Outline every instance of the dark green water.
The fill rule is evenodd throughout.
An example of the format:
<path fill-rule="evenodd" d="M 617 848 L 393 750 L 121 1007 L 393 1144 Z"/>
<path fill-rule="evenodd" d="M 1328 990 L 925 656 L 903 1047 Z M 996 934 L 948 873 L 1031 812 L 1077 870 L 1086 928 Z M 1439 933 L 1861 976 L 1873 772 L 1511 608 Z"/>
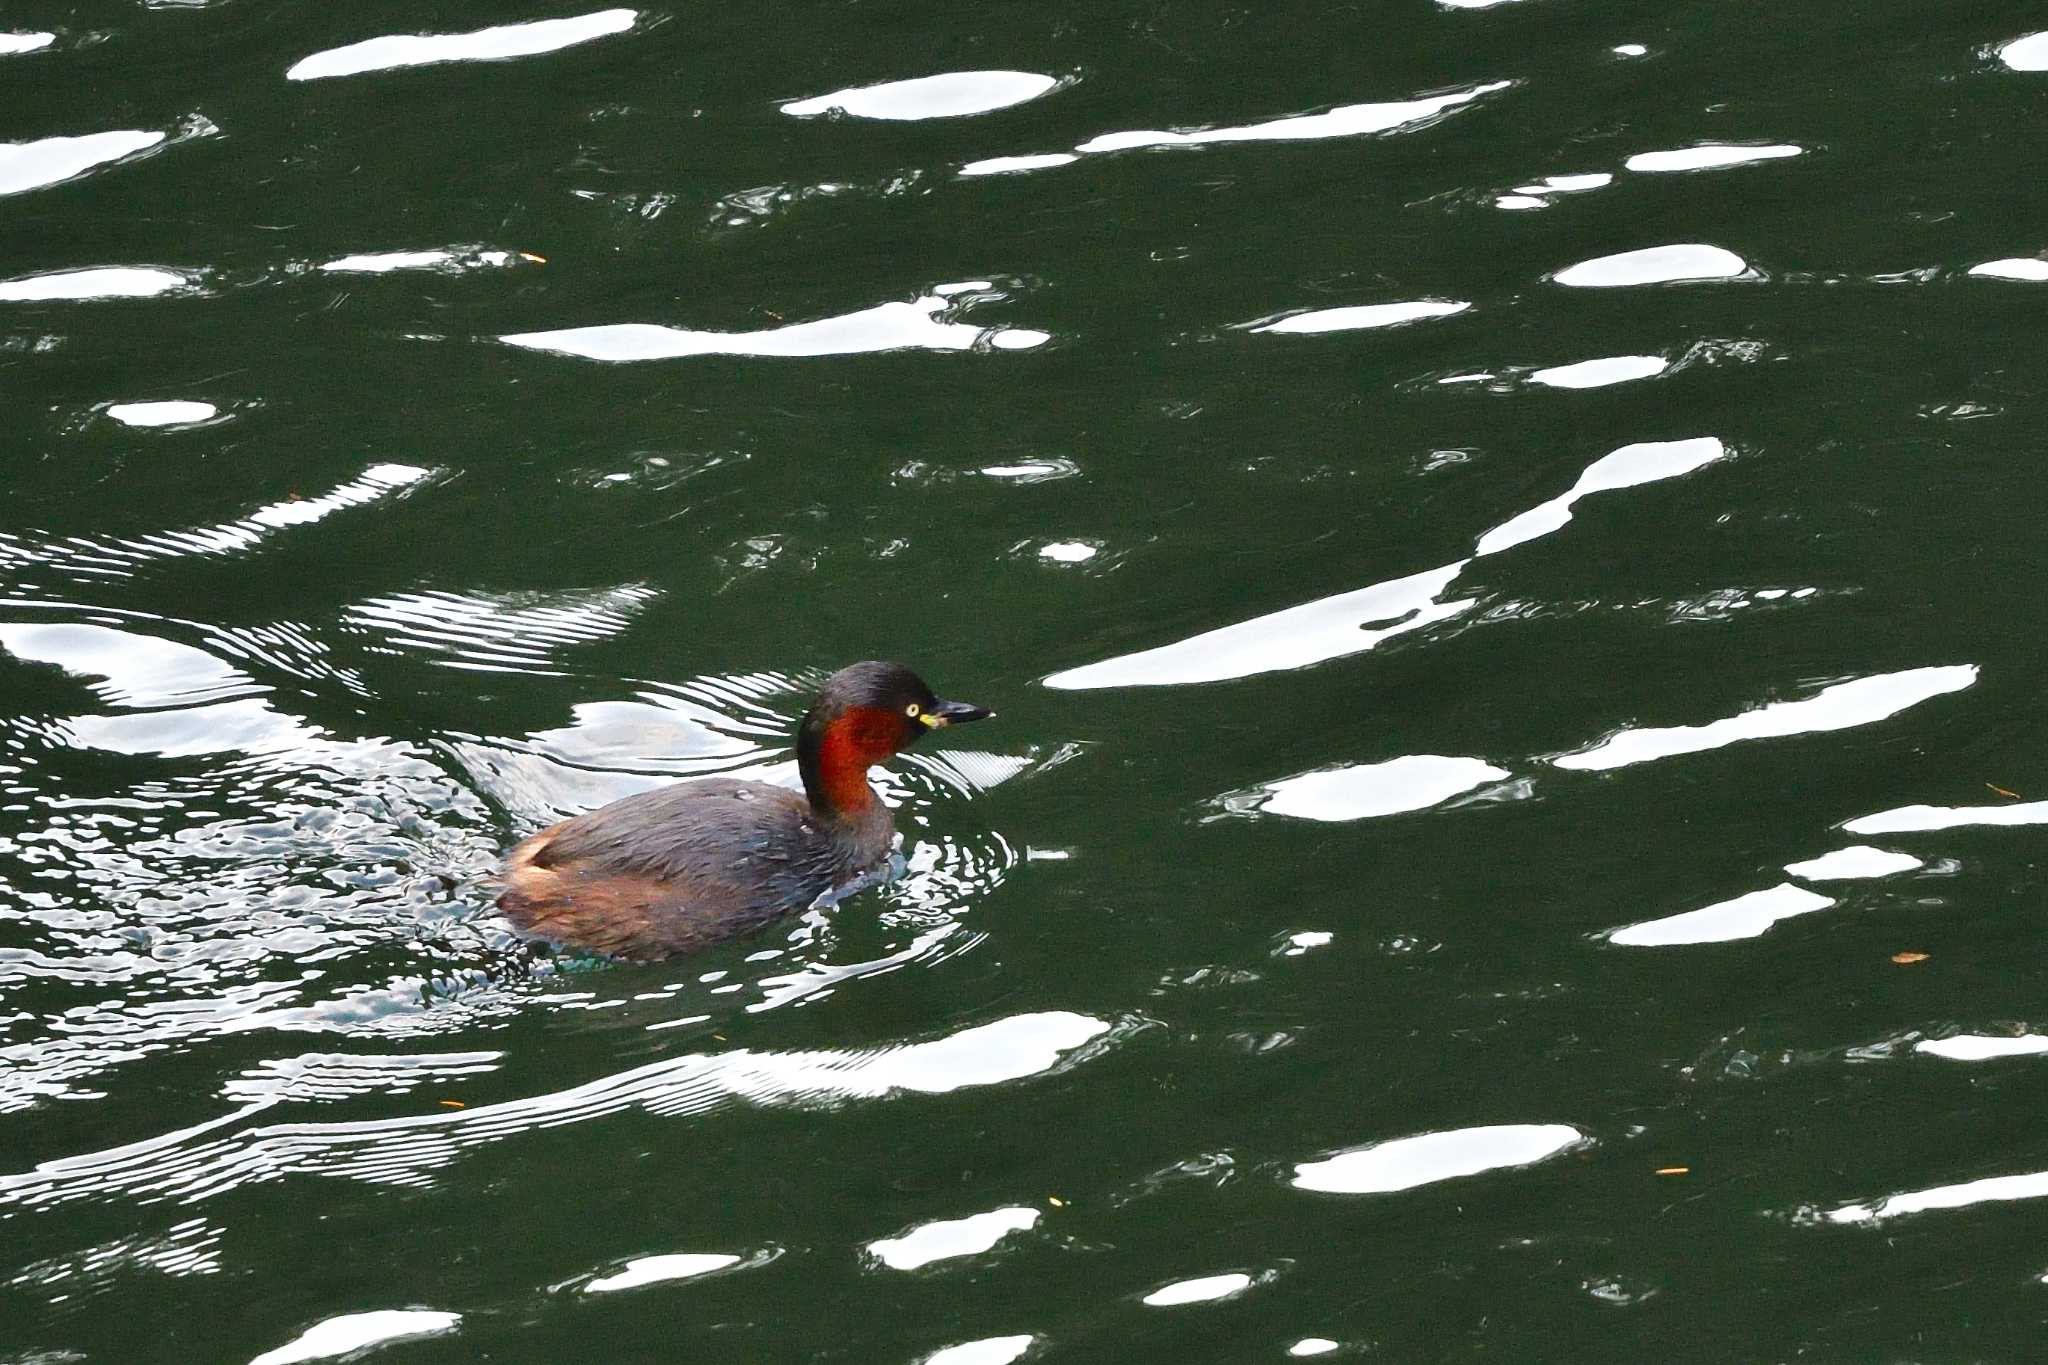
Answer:
<path fill-rule="evenodd" d="M 2048 1311 L 2040 855 L 2048 776 L 2041 684 L 2048 185 L 2038 174 L 2048 49 L 2038 5 L 1492 4 L 655 7 L 632 12 L 501 5 L 21 4 L 0 55 L 0 764 L 0 1361 L 287 1361 L 377 1340 L 375 1360 L 917 1362 L 1349 1359 L 2030 1361 Z M 532 973 L 478 884 L 505 845 L 551 819 L 677 776 L 788 771 L 787 730 L 827 670 L 879 655 L 1002 714 L 890 772 L 907 867 L 897 884 L 695 960 Z M 346 48 L 378 36 L 567 20 L 429 47 Z"/>

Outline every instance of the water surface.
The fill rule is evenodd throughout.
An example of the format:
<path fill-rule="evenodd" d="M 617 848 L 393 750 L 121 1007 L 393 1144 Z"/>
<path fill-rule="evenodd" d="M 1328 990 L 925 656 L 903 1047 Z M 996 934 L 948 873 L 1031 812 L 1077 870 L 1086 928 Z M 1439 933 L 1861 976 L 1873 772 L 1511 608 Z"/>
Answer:
<path fill-rule="evenodd" d="M 0 461 L 0 1360 L 921 1360 L 2028 1360 L 2048 1278 L 2048 1155 L 2031 1107 L 2048 1047 L 2033 907 L 2048 790 L 2037 645 L 2048 209 L 2028 130 L 2048 102 L 2048 22 L 2030 5 L 1806 7 L 1429 0 L 1270 13 L 1231 6 L 577 8 L 446 3 L 414 11 L 171 0 L 93 12 L 27 0 L 0 30 Z M 789 728 L 831 668 L 880 655 L 1002 713 L 885 775 L 905 838 L 898 881 L 693 960 L 637 967 L 536 957 L 511 938 L 481 883 L 503 847 L 546 822 L 654 784 L 718 772 L 790 780 Z"/>

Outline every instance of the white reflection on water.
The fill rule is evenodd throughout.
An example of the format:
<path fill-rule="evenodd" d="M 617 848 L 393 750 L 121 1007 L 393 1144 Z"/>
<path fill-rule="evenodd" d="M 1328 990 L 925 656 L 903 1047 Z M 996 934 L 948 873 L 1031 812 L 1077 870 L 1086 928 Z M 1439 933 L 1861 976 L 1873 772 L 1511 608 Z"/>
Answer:
<path fill-rule="evenodd" d="M 1569 769 L 1602 771 L 1667 757 L 1703 751 L 1749 740 L 1834 731 L 1876 723 L 1933 698 L 1974 685 L 1979 673 L 1973 664 L 1912 669 L 1833 684 L 1800 701 L 1771 703 L 1706 725 L 1620 731 L 1590 748 L 1554 759 L 1557 766 Z"/>
<path fill-rule="evenodd" d="M 1251 808 L 1268 813 L 1322 821 L 1348 821 L 1426 809 L 1490 782 L 1506 779 L 1510 774 L 1477 758 L 1409 755 L 1373 764 L 1356 765 L 1307 773 L 1274 782 L 1256 790 L 1251 797 Z"/>
<path fill-rule="evenodd" d="M 981 1339 L 944 1348 L 925 1358 L 921 1365 L 1009 1365 L 1018 1360 L 1029 1350 L 1035 1339 L 1034 1335 L 1022 1334 Z"/>
<path fill-rule="evenodd" d="M 1301 956 L 1310 951 L 1328 946 L 1335 940 L 1332 931 L 1304 930 L 1289 934 L 1283 941 L 1284 945 L 1279 951 L 1280 956 Z"/>
<path fill-rule="evenodd" d="M 1676 244 L 1631 251 L 1589 260 L 1558 271 L 1552 278 L 1556 283 L 1570 287 L 1605 288 L 1737 278 L 1750 269 L 1744 259 L 1721 247 L 1705 244 Z"/>
<path fill-rule="evenodd" d="M 53 32 L 0 32 L 0 55 L 18 55 L 40 50 L 49 46 L 56 40 Z"/>
<path fill-rule="evenodd" d="M 1162 646 L 1055 673 L 1044 684 L 1059 689 L 1171 685 L 1218 681 L 1301 667 L 1369 650 L 1388 640 L 1458 616 L 1476 605 L 1477 598 L 1444 600 L 1450 588 L 1471 560 L 1461 559 L 1440 568 L 1299 605 Z M 1588 494 L 1680 476 L 1726 456 L 1727 448 L 1715 437 L 1628 445 L 1601 458 L 1583 472 L 1573 490 L 1501 525 L 1480 538 L 1473 557 L 1490 554 L 1559 529 L 1570 521 L 1570 504 Z"/>
<path fill-rule="evenodd" d="M 1394 1192 L 1498 1169 L 1529 1166 L 1588 1142 L 1586 1135 L 1573 1126 L 1561 1124 L 1506 1124 L 1440 1131 L 1381 1142 L 1342 1152 L 1323 1160 L 1296 1164 L 1292 1184 L 1297 1188 L 1319 1192 L 1354 1194 Z"/>
<path fill-rule="evenodd" d="M 0 143 L 0 195 L 13 194 L 67 180 L 95 167 L 164 143 L 167 135 L 160 131 L 127 131 L 123 130 L 76 136 L 60 136 L 24 143 Z"/>
<path fill-rule="evenodd" d="M 1662 356 L 1646 356 L 1605 357 L 1537 370 L 1529 375 L 1530 382 L 1547 387 L 1576 390 L 1595 388 L 1661 376 L 1671 364 Z"/>
<path fill-rule="evenodd" d="M 583 1293 L 616 1292 L 640 1288 L 647 1285 L 697 1277 L 738 1264 L 741 1259 L 738 1255 L 718 1253 L 678 1253 L 639 1258 L 629 1261 L 616 1273 L 591 1280 L 583 1286 Z"/>
<path fill-rule="evenodd" d="M 1828 909 L 1836 903 L 1832 899 L 1789 883 L 1782 884 L 1706 907 L 1657 920 L 1640 922 L 1618 929 L 1607 936 L 1609 942 L 1625 946 L 1672 946 L 1726 941 L 1759 936 L 1784 919 Z"/>
<path fill-rule="evenodd" d="M 1080 159 L 1070 152 L 988 158 L 968 163 L 962 166 L 960 174 L 967 177 L 1014 173 L 1065 166 Z"/>
<path fill-rule="evenodd" d="M 56 665 L 72 676 L 100 680 L 94 691 L 108 704 L 123 708 L 129 714 L 72 716 L 51 722 L 50 735 L 75 747 L 130 754 L 172 757 L 231 752 L 272 753 L 317 743 L 324 733 L 274 709 L 257 695 L 271 690 L 196 647 L 93 624 L 0 622 L 0 645 L 17 658 Z"/>
<path fill-rule="evenodd" d="M 1508 210 L 1526 210 L 1546 208 L 1559 195 L 1582 193 L 1605 187 L 1613 182 L 1614 175 L 1604 172 L 1548 175 L 1538 182 L 1516 186 L 1512 194 L 1496 196 L 1495 207 Z"/>
<path fill-rule="evenodd" d="M 1796 157 L 1803 154 L 1805 148 L 1790 144 L 1759 145 L 1719 144 L 1708 143 L 1684 148 L 1634 154 L 1626 159 L 1625 165 L 1628 170 L 1641 173 L 1686 172 L 1731 167 L 1769 160 Z"/>
<path fill-rule="evenodd" d="M 1785 872 L 1808 881 L 1874 879 L 1914 870 L 1924 866 L 1923 860 L 1911 855 L 1860 845 L 1832 851 L 1816 858 L 1785 865 Z"/>
<path fill-rule="evenodd" d="M 516 258 L 514 253 L 500 250 L 475 250 L 451 247 L 421 250 L 353 254 L 321 263 L 319 270 L 329 273 L 385 273 L 411 269 L 446 270 L 479 267 L 500 267 L 511 264 Z"/>
<path fill-rule="evenodd" d="M 931 1040 L 856 1050 L 757 1052 L 747 1049 L 670 1058 L 553 1093 L 460 1110 L 356 1122 L 275 1124 L 214 1136 L 259 1114 L 266 1105 L 257 1103 L 192 1127 L 122 1147 L 43 1163 L 30 1172 L 0 1177 L 0 1205 L 43 1207 L 89 1198 L 195 1201 L 231 1189 L 295 1174 L 321 1174 L 384 1184 L 423 1185 L 465 1150 L 537 1130 L 634 1111 L 669 1117 L 703 1115 L 738 1103 L 813 1108 L 912 1094 L 939 1094 L 1015 1081 L 1057 1069 L 1111 1030 L 1106 1022 L 1066 1011 L 1015 1015 Z"/>
<path fill-rule="evenodd" d="M 1248 325 L 1248 330 L 1257 333 L 1288 334 L 1317 334 L 1338 331 L 1381 328 L 1463 313 L 1472 306 L 1469 302 L 1442 300 L 1419 300 L 1404 302 L 1323 309 L 1295 314 L 1272 321 Z"/>
<path fill-rule="evenodd" d="M 93 691 L 104 703 L 124 708 L 179 707 L 268 692 L 247 674 L 198 648 L 138 632 L 87 623 L 14 621 L 0 623 L 0 647 L 18 659 L 55 665 L 74 677 L 95 681 Z"/>
<path fill-rule="evenodd" d="M 2037 257 L 2019 258 L 2008 258 L 1982 263 L 1971 267 L 1968 273 L 1973 276 L 2024 282 L 2048 282 L 2048 261 Z"/>
<path fill-rule="evenodd" d="M 384 36 L 313 54 L 290 67 L 286 78 L 300 81 L 430 64 L 463 61 L 493 61 L 546 53 L 628 30 L 636 20 L 636 12 L 629 9 L 612 9 L 574 17 L 501 26 L 460 34 Z"/>
<path fill-rule="evenodd" d="M 1868 1203 L 1844 1205 L 1819 1213 L 1820 1220 L 1835 1224 L 1866 1224 L 1929 1211 L 1958 1209 L 1984 1203 L 2019 1201 L 2048 1196 L 2048 1171 L 1987 1178 L 1969 1182 L 1895 1194 Z"/>
<path fill-rule="evenodd" d="M 1475 605 L 1474 599 L 1438 600 L 1469 561 L 1461 560 L 1445 567 L 1304 604 L 1159 647 L 1054 674 L 1045 679 L 1046 686 L 1062 689 L 1170 685 L 1216 681 L 1305 666 L 1373 648 L 1382 642 L 1458 615 Z"/>
<path fill-rule="evenodd" d="M 321 1321 L 288 1344 L 262 1354 L 250 1361 L 248 1365 L 289 1365 L 341 1356 L 390 1342 L 440 1335 L 455 1329 L 461 1321 L 461 1314 L 426 1310 L 387 1310 L 345 1315 Z"/>
<path fill-rule="evenodd" d="M 1095 557 L 1099 552 L 1100 547 L 1083 542 L 1055 542 L 1041 545 L 1037 552 L 1039 557 L 1056 563 L 1071 564 L 1083 563 Z"/>
<path fill-rule="evenodd" d="M 2010 41 L 1999 50 L 1999 58 L 2010 68 L 2017 71 L 2048 71 L 2048 32 L 2041 32 Z"/>
<path fill-rule="evenodd" d="M 106 414 L 112 419 L 132 427 L 159 427 L 195 424 L 211 420 L 219 411 L 213 404 L 194 400 L 169 400 L 149 402 L 115 403 L 107 407 Z"/>
<path fill-rule="evenodd" d="M 1339 1349 L 1340 1343 L 1332 1339 L 1316 1337 L 1308 1337 L 1298 1340 L 1289 1347 L 1288 1354 L 1293 1357 L 1302 1358 L 1318 1356 L 1331 1353 Z"/>
<path fill-rule="evenodd" d="M 1159 1307 L 1179 1306 L 1199 1302 L 1210 1302 L 1230 1298 L 1242 1292 L 1252 1284 L 1252 1276 L 1242 1273 L 1227 1273 L 1170 1283 L 1145 1295 L 1142 1302 L 1148 1306 Z"/>
<path fill-rule="evenodd" d="M 872 1242 L 867 1249 L 891 1269 L 912 1270 L 942 1260 L 979 1254 L 989 1250 L 1011 1232 L 1029 1230 L 1037 1224 L 1041 1213 L 1033 1207 L 1008 1207 L 953 1220 L 935 1221 L 912 1228 L 901 1236 Z"/>
<path fill-rule="evenodd" d="M 2048 1054 L 2048 1035 L 2022 1034 L 2017 1036 L 1979 1035 L 1957 1035 L 1940 1039 L 1923 1039 L 1915 1044 L 1915 1051 L 1948 1060 L 1971 1062 Z"/>
<path fill-rule="evenodd" d="M 1849 820 L 1841 826 L 1846 832 L 1863 835 L 1937 831 L 1970 826 L 2027 826 L 2048 823 L 2048 800 L 1991 806 L 1943 807 L 1923 804 L 1894 808 Z"/>
<path fill-rule="evenodd" d="M 1486 95 L 1509 87 L 1513 82 L 1503 80 L 1469 87 L 1443 94 L 1414 100 L 1341 106 L 1320 114 L 1282 118 L 1254 124 L 1185 131 L 1132 130 L 1103 134 L 1078 145 L 1074 150 L 1084 154 L 1110 152 L 1137 148 L 1191 146 L 1236 142 L 1307 140 L 1355 136 L 1386 132 L 1436 117 Z"/>
<path fill-rule="evenodd" d="M 952 72 L 849 89 L 781 105 L 781 113 L 799 117 L 812 117 L 837 111 L 860 118 L 903 121 L 968 116 L 1010 107 L 1042 96 L 1060 84 L 1056 78 L 1036 73 L 1002 70 Z"/>
<path fill-rule="evenodd" d="M 1002 350 L 1029 349 L 1051 340 L 1048 333 L 1022 328 L 985 327 L 941 320 L 952 295 L 981 282 L 962 285 L 943 285 L 914 300 L 893 302 L 838 316 L 746 332 L 697 331 L 653 324 L 616 324 L 507 335 L 499 339 L 516 346 L 610 362 L 640 361 L 703 355 L 758 357 L 813 357 L 913 349 L 961 351 L 985 344 Z"/>
<path fill-rule="evenodd" d="M 1380 134 L 1419 127 L 1486 95 L 1509 87 L 1514 82 L 1503 80 L 1413 100 L 1340 106 L 1320 114 L 1285 117 L 1252 124 L 1188 130 L 1135 130 L 1106 133 L 1081 143 L 1069 153 L 998 157 L 973 161 L 962 167 L 961 175 L 974 176 L 1017 172 L 1067 165 L 1080 155 L 1108 153 L 1140 148 L 1201 146 L 1226 143 L 1312 140 Z"/>
<path fill-rule="evenodd" d="M 1483 535 L 1475 545 L 1475 557 L 1496 553 L 1561 528 L 1572 519 L 1572 505 L 1585 496 L 1682 476 L 1728 456 L 1727 447 L 1716 438 L 1706 437 L 1675 441 L 1639 443 L 1621 447 L 1585 468 L 1570 490 L 1513 518 Z"/>
<path fill-rule="evenodd" d="M 97 267 L 77 270 L 50 272 L 0 281 L 0 301 L 39 301 L 150 297 L 190 286 L 193 282 L 186 274 L 156 267 Z"/>

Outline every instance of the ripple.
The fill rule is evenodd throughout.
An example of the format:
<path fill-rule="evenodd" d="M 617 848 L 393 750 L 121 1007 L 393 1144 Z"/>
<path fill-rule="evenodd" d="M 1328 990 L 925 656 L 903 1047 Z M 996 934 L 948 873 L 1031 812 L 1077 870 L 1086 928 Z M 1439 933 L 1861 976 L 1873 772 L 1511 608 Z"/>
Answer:
<path fill-rule="evenodd" d="M 1383 328 L 1462 313 L 1472 307 L 1469 302 L 1442 300 L 1419 300 L 1406 302 L 1324 309 L 1294 314 L 1273 321 L 1247 325 L 1247 329 L 1255 333 L 1290 334 L 1318 334 L 1337 331 Z"/>
<path fill-rule="evenodd" d="M 0 281 L 0 301 L 45 301 L 151 297 L 192 287 L 195 282 L 187 274 L 156 267 L 98 267 L 38 274 Z"/>
<path fill-rule="evenodd" d="M 835 112 L 867 119 L 902 121 L 969 116 L 1015 106 L 1040 97 L 1061 84 L 1056 78 L 1036 73 L 1000 70 L 954 72 L 852 88 L 781 105 L 781 113 L 798 117 L 813 117 Z"/>
<path fill-rule="evenodd" d="M 1999 49 L 1999 58 L 2011 69 L 2025 72 L 2048 71 L 2048 32 L 2042 32 L 2012 40 Z"/>
<path fill-rule="evenodd" d="M 105 408 L 107 416 L 128 426 L 149 428 L 198 424 L 212 420 L 220 411 L 213 404 L 194 400 L 168 400 L 163 401 L 116 403 Z"/>
<path fill-rule="evenodd" d="M 1271 783 L 1250 793 L 1249 808 L 1268 813 L 1321 821 L 1351 821 L 1427 809 L 1485 784 L 1507 778 L 1510 774 L 1479 759 L 1433 755 L 1409 755 L 1373 764 L 1356 765 L 1311 772 Z"/>
<path fill-rule="evenodd" d="M 45 49 L 54 43 L 56 34 L 46 32 L 10 31 L 0 33 L 0 56 L 24 54 Z"/>
<path fill-rule="evenodd" d="M 115 162 L 165 142 L 167 135 L 160 131 L 121 131 L 75 136 L 58 136 L 25 143 L 0 143 L 0 195 L 13 194 L 65 181 L 103 164 Z"/>
<path fill-rule="evenodd" d="M 1297 1164 L 1292 1182 L 1296 1188 L 1318 1192 L 1353 1194 L 1396 1192 L 1493 1170 L 1530 1166 L 1587 1143 L 1587 1136 L 1573 1126 L 1560 1124 L 1508 1124 L 1448 1130 L 1380 1142 L 1342 1152 L 1323 1160 Z"/>
<path fill-rule="evenodd" d="M 610 362 L 641 361 L 703 355 L 754 357 L 816 357 L 913 349 L 961 352 L 985 345 L 1004 350 L 1029 349 L 1051 340 L 1048 333 L 1020 328 L 983 327 L 940 319 L 953 305 L 949 297 L 964 286 L 943 285 L 912 301 L 887 303 L 848 314 L 748 332 L 697 331 L 652 324 L 616 324 L 507 335 L 499 339 L 511 345 Z"/>
<path fill-rule="evenodd" d="M 1660 376 L 1670 368 L 1670 362 L 1660 355 L 1605 357 L 1537 370 L 1528 376 L 1531 383 L 1553 388 L 1575 390 L 1603 387 Z"/>
<path fill-rule="evenodd" d="M 1573 504 L 1592 493 L 1613 491 L 1683 476 L 1727 457 L 1728 449 L 1718 438 L 1704 437 L 1673 441 L 1630 444 L 1609 453 L 1586 468 L 1568 492 L 1520 514 L 1483 535 L 1475 545 L 1475 557 L 1493 554 L 1557 530 L 1571 521 Z"/>
<path fill-rule="evenodd" d="M 1877 723 L 1932 698 L 1968 688 L 1976 682 L 1979 670 L 1972 664 L 1911 669 L 1833 684 L 1800 701 L 1772 703 L 1704 725 L 1620 731 L 1590 748 L 1553 759 L 1556 765 L 1566 769 L 1600 771 L 1716 748 L 1743 741 L 1834 731 Z"/>
<path fill-rule="evenodd" d="M 290 1058 L 268 1060 L 223 1084 L 221 1096 L 240 1104 L 310 1101 L 331 1102 L 367 1095 L 396 1096 L 410 1093 L 425 1083 L 442 1085 L 465 1078 L 495 1072 L 504 1054 L 496 1051 L 410 1054 L 305 1054 Z"/>
<path fill-rule="evenodd" d="M 1971 276 L 2025 282 L 2048 282 L 2048 260 L 2035 257 L 2022 258 L 2008 258 L 1982 263 L 1971 267 L 1968 272 Z"/>
<path fill-rule="evenodd" d="M 1027 1352 L 1035 1340 L 1034 1335 L 1023 1334 L 981 1339 L 944 1348 L 924 1358 L 922 1365 L 1011 1365 Z"/>
<path fill-rule="evenodd" d="M 461 1314 L 428 1310 L 385 1310 L 345 1315 L 323 1320 L 283 1347 L 263 1353 L 251 1361 L 249 1365 L 289 1365 L 346 1355 L 390 1342 L 442 1335 L 455 1329 L 461 1321 Z"/>
<path fill-rule="evenodd" d="M 248 552 L 272 540 L 279 531 L 314 524 L 342 510 L 367 505 L 398 494 L 429 477 L 432 471 L 408 465 L 378 464 L 367 469 L 358 477 L 313 498 L 294 497 L 259 507 L 243 518 L 215 525 L 144 534 L 126 540 L 100 541 L 78 536 L 37 544 L 15 541 L 0 533 L 0 568 L 47 567 L 93 577 L 121 576 L 149 562 L 198 556 L 211 557 Z"/>
<path fill-rule="evenodd" d="M 1972 1062 L 2048 1054 L 2048 1035 L 2030 1034 L 1998 1036 L 1965 1034 L 1939 1039 L 1922 1039 L 1915 1044 L 1915 1051 L 1947 1060 Z"/>
<path fill-rule="evenodd" d="M 1783 920 L 1832 908 L 1837 902 L 1788 882 L 1777 886 L 1662 919 L 1635 923 L 1607 934 L 1608 942 L 1626 946 L 1675 946 L 1758 937 Z"/>
<path fill-rule="evenodd" d="M 1234 1297 L 1251 1286 L 1254 1277 L 1243 1273 L 1227 1273 L 1169 1283 L 1143 1296 L 1142 1303 L 1154 1307 L 1171 1307 L 1203 1302 L 1214 1302 Z"/>
<path fill-rule="evenodd" d="M 1319 114 L 1288 117 L 1252 124 L 1183 131 L 1134 130 L 1103 134 L 1078 145 L 1074 150 L 1085 155 L 1142 148 L 1195 146 L 1240 142 L 1315 140 L 1384 133 L 1432 120 L 1484 96 L 1510 87 L 1514 83 L 1504 80 L 1467 87 L 1440 95 L 1413 100 L 1340 106 Z"/>
<path fill-rule="evenodd" d="M 632 1290 L 648 1285 L 698 1277 L 739 1264 L 742 1257 L 721 1253 L 680 1253 L 639 1258 L 628 1261 L 618 1272 L 588 1281 L 581 1292 L 594 1294 Z"/>
<path fill-rule="evenodd" d="M 380 37 L 312 54 L 293 65 L 286 73 L 288 80 L 303 81 L 424 65 L 464 61 L 496 61 L 547 53 L 629 30 L 638 19 L 635 10 L 611 9 L 573 17 L 493 27 L 466 33 L 398 35 Z"/>
<path fill-rule="evenodd" d="M 912 1228 L 900 1236 L 869 1243 L 867 1250 L 893 1270 L 912 1270 L 942 1260 L 964 1257 L 987 1252 L 1010 1233 L 1035 1228 L 1041 1212 L 1031 1207 L 1008 1207 L 953 1220 L 936 1221 Z"/>
<path fill-rule="evenodd" d="M 1841 827 L 1849 833 L 1865 835 L 1939 831 L 1970 826 L 2027 826 L 2048 823 L 2048 800 L 1991 806 L 1945 807 L 1922 804 L 1895 808 L 1846 821 Z"/>
<path fill-rule="evenodd" d="M 215 525 L 144 534 L 125 540 L 98 541 L 80 535 L 38 544 L 16 540 L 0 532 L 0 568 L 44 567 L 61 569 L 87 577 L 121 576 L 146 563 L 197 556 L 211 557 L 248 552 L 272 540 L 279 531 L 317 523 L 340 511 L 367 505 L 398 494 L 430 477 L 432 471 L 408 465 L 380 464 L 367 468 L 362 475 L 313 498 L 294 497 L 260 506 L 243 518 Z"/>
<path fill-rule="evenodd" d="M 1704 244 L 1676 244 L 1637 250 L 1596 258 L 1565 268 L 1551 277 L 1557 284 L 1579 288 L 1610 288 L 1735 278 L 1744 275 L 1750 267 L 1740 257 L 1722 247 Z"/>
<path fill-rule="evenodd" d="M 1860 845 L 1836 850 L 1816 858 L 1785 865 L 1785 872 L 1809 881 L 1871 879 L 1880 878 L 1918 869 L 1925 865 L 1922 860 L 1911 855 Z"/>
<path fill-rule="evenodd" d="M 623 632 L 658 594 L 645 585 L 633 584 L 583 592 L 486 594 L 429 591 L 397 594 L 373 599 L 345 608 L 343 620 L 356 629 L 379 636 L 389 646 L 426 653 L 448 667 L 531 672 L 544 671 L 559 650 L 607 639 Z"/>
<path fill-rule="evenodd" d="M 1053 1071 L 1084 1055 L 1084 1046 L 1110 1033 L 1110 1024 L 1084 1015 L 1057 1011 L 1015 1015 L 929 1040 L 853 1051 L 733 1052 L 670 1058 L 557 1092 L 461 1110 L 358 1122 L 268 1125 L 214 1137 L 262 1111 L 260 1104 L 129 1146 L 44 1163 L 29 1173 L 0 1177 L 0 1205 L 43 1207 L 88 1198 L 188 1202 L 295 1174 L 333 1175 L 382 1184 L 423 1185 L 464 1150 L 526 1133 L 633 1112 L 672 1117 L 706 1114 L 736 1103 L 814 1109 L 908 1094 L 936 1095 L 1012 1082 Z"/>
<path fill-rule="evenodd" d="M 1628 170 L 1641 173 L 1670 173 L 1717 169 L 1801 156 L 1805 149 L 1792 144 L 1752 145 L 1707 143 L 1679 149 L 1640 153 L 1628 157 L 1624 164 Z"/>
<path fill-rule="evenodd" d="M 104 1242 L 68 1256 L 45 1259 L 25 1266 L 4 1283 L 13 1286 L 33 1286 L 47 1289 L 78 1280 L 104 1281 L 119 1267 L 144 1268 L 170 1277 L 221 1274 L 222 1229 L 202 1219 L 189 1219 L 175 1225 L 161 1235 L 137 1235 Z M 63 1295 L 52 1297 L 52 1302 L 62 1301 Z"/>

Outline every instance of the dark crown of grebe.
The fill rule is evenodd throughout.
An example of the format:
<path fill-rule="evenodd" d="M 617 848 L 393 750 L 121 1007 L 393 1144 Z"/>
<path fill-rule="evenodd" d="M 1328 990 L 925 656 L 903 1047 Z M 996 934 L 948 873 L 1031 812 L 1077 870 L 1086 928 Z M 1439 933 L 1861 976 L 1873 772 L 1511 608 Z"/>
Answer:
<path fill-rule="evenodd" d="M 806 793 L 814 809 L 828 818 L 845 818 L 866 811 L 875 799 L 865 777 L 867 769 L 910 747 L 937 728 L 989 718 L 994 712 L 970 703 L 939 699 L 915 672 L 898 662 L 866 661 L 844 667 L 829 678 L 797 730 L 797 755 Z"/>

